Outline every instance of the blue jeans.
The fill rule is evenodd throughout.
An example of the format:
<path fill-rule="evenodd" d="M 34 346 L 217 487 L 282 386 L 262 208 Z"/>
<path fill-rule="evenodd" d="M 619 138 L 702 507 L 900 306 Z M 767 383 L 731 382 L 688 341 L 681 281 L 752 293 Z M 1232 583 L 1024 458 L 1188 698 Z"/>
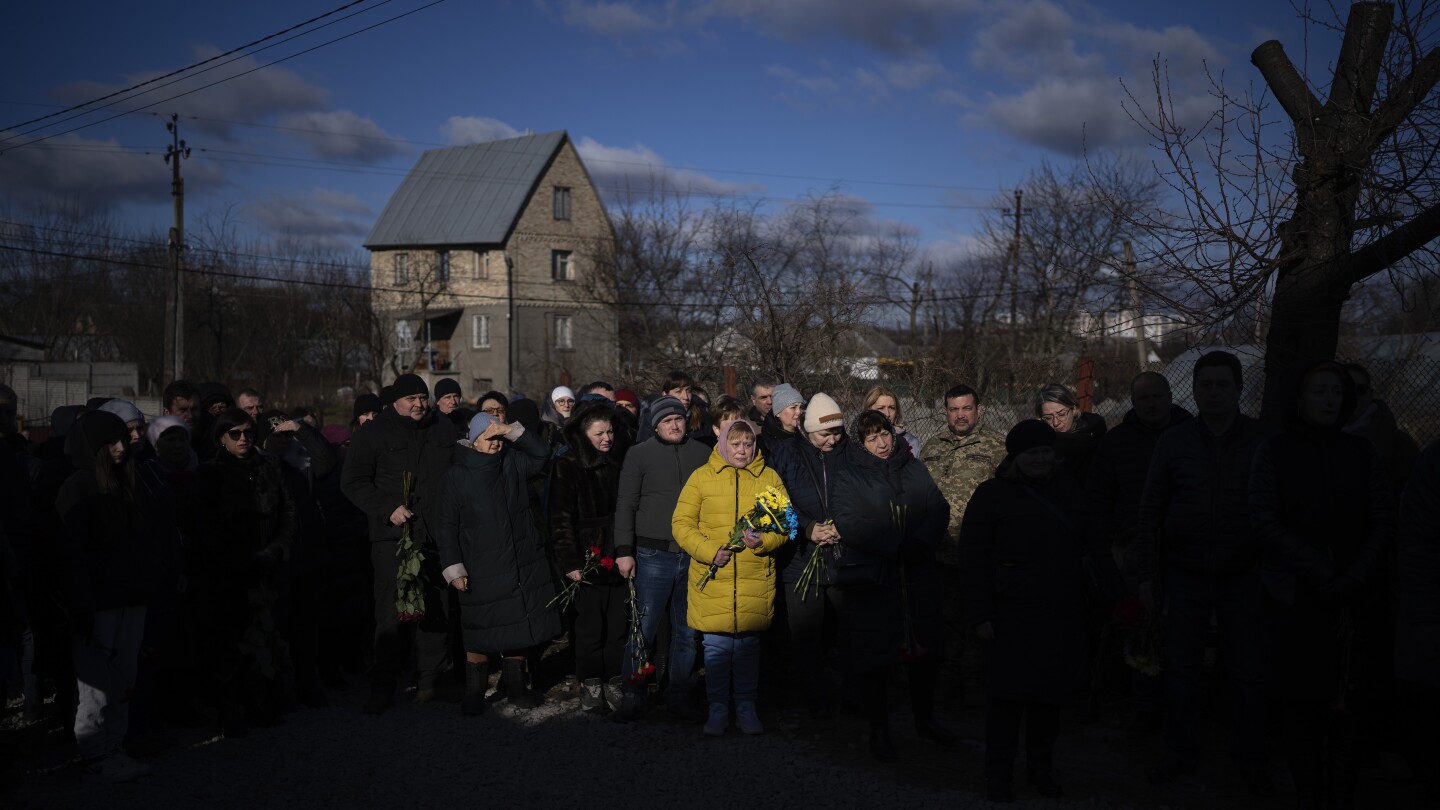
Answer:
<path fill-rule="evenodd" d="M 1165 728 L 1168 747 L 1176 758 L 1192 763 L 1199 753 L 1201 730 L 1205 715 L 1204 653 L 1212 612 L 1217 620 L 1221 658 L 1234 694 L 1231 722 L 1232 756 L 1244 770 L 1259 771 L 1266 766 L 1266 727 L 1265 716 L 1266 648 L 1264 585 L 1257 572 L 1202 574 L 1173 568 L 1165 574 L 1166 613 L 1164 630 L 1166 666 L 1163 678 L 1165 698 Z"/>
<path fill-rule="evenodd" d="M 688 626 L 686 601 L 688 589 L 689 556 L 682 552 L 670 552 L 641 546 L 636 548 L 636 570 L 634 580 L 637 599 L 642 609 L 641 628 L 647 649 L 655 650 L 657 630 L 663 615 L 668 609 L 670 625 L 670 640 L 665 697 L 666 703 L 675 704 L 685 701 L 693 682 L 693 673 L 697 648 L 695 631 Z M 627 675 L 638 669 L 641 663 L 635 660 L 632 645 L 627 638 L 621 661 Z M 644 683 L 633 684 L 627 676 L 622 685 L 624 691 L 635 694 L 643 693 Z"/>
<path fill-rule="evenodd" d="M 736 703 L 757 701 L 760 663 L 761 634 L 757 632 L 737 633 L 703 633 L 703 639 L 707 697 L 709 703 L 730 705 L 732 696 Z"/>

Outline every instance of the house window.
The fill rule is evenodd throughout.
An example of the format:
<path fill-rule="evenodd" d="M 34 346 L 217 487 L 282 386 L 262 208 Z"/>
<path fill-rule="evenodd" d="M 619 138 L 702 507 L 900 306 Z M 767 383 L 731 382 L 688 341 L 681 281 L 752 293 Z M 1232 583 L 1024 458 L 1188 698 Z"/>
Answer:
<path fill-rule="evenodd" d="M 569 349 L 573 348 L 572 337 L 571 320 L 571 316 L 555 316 L 553 320 L 553 335 L 555 348 L 560 349 Z"/>
<path fill-rule="evenodd" d="M 481 349 L 490 347 L 490 319 L 489 315 L 477 314 L 472 316 L 472 348 Z"/>
<path fill-rule="evenodd" d="M 413 347 L 413 334 L 411 324 L 407 321 L 401 320 L 396 322 L 395 329 L 395 347 L 397 351 L 410 351 Z"/>
<path fill-rule="evenodd" d="M 477 252 L 473 255 L 472 274 L 472 279 L 477 280 L 489 278 L 490 272 L 490 257 L 488 252 Z"/>
<path fill-rule="evenodd" d="M 436 280 L 441 283 L 447 283 L 450 278 L 450 251 L 437 251 L 435 257 Z"/>
<path fill-rule="evenodd" d="M 553 188 L 553 215 L 555 220 L 571 220 L 571 215 L 570 201 L 571 199 L 571 189 L 567 187 L 557 187 Z"/>
<path fill-rule="evenodd" d="M 394 283 L 397 285 L 409 284 L 409 257 L 407 253 L 399 253 L 394 255 Z"/>
<path fill-rule="evenodd" d="M 552 250 L 552 279 L 559 281 L 569 281 L 574 279 L 574 267 L 571 251 Z"/>

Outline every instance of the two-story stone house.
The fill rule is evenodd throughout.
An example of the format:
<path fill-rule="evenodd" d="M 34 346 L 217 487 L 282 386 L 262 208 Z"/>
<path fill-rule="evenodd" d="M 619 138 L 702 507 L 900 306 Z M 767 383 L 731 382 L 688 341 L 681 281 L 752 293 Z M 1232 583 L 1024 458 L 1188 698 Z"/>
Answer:
<path fill-rule="evenodd" d="M 614 233 L 596 189 L 566 132 L 560 131 L 425 152 L 391 197 L 364 245 L 371 251 L 372 303 L 390 330 L 393 374 L 416 371 L 433 383 L 446 376 L 457 378 L 468 399 L 493 388 L 540 398 L 561 381 L 582 383 L 614 372 L 618 355 L 616 318 L 602 266 L 613 250 Z"/>

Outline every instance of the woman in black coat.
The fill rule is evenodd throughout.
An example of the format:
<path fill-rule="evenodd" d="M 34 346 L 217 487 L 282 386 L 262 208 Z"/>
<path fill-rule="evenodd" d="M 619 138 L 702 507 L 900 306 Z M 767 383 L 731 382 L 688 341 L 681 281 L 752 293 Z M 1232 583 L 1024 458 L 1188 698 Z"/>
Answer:
<path fill-rule="evenodd" d="M 529 479 L 544 467 L 549 450 L 538 434 L 517 423 L 506 424 L 483 411 L 471 419 L 467 438 L 455 447 L 455 460 L 441 482 L 436 536 L 445 580 L 459 592 L 461 630 L 466 654 L 466 689 L 461 712 L 474 715 L 483 712 L 489 655 L 501 655 L 502 683 L 511 705 L 528 709 L 542 704 L 543 698 L 528 686 L 525 672 L 526 652 L 560 634 L 559 616 L 548 607 L 555 593 L 544 542 L 532 518 Z"/>
<path fill-rule="evenodd" d="M 74 663 L 79 699 L 73 725 L 76 743 L 87 770 L 112 781 L 126 781 L 142 773 L 145 767 L 128 758 L 121 746 L 129 721 L 129 693 L 135 685 L 147 607 L 163 588 L 167 566 L 157 534 L 163 521 L 143 483 L 138 482 L 123 420 L 112 413 L 92 410 L 75 423 L 66 439 L 66 450 L 75 468 L 59 490 L 55 506 L 61 521 Z"/>
<path fill-rule="evenodd" d="M 1396 523 L 1386 470 L 1368 440 L 1342 431 L 1355 407 L 1353 384 L 1341 365 L 1324 361 L 1306 368 L 1299 376 L 1284 431 L 1267 439 L 1256 451 L 1250 486 L 1253 525 L 1265 549 L 1262 569 L 1274 619 L 1277 686 L 1285 701 L 1285 729 L 1289 760 L 1300 806 L 1353 807 L 1361 730 L 1365 727 L 1370 702 L 1389 681 L 1390 663 L 1384 647 L 1393 628 L 1387 616 L 1389 589 L 1385 570 Z"/>
<path fill-rule="evenodd" d="M 575 626 L 573 635 L 577 679 L 581 684 L 581 710 L 620 709 L 620 678 L 622 653 L 628 630 L 625 611 L 627 598 L 624 578 L 616 571 L 614 523 L 621 463 L 610 451 L 614 442 L 613 406 L 607 401 L 584 404 L 575 410 L 564 428 L 567 451 L 556 458 L 552 473 L 549 509 L 551 542 L 557 570 L 570 581 L 579 581 L 595 548 L 600 554 L 575 599 Z"/>
<path fill-rule="evenodd" d="M 851 451 L 849 462 L 840 468 L 830 503 L 842 550 L 833 585 L 844 592 L 840 605 L 840 624 L 850 671 L 861 679 L 870 730 L 870 753 L 884 762 L 897 758 L 890 738 L 886 702 L 888 668 L 896 662 L 906 661 L 917 736 L 948 745 L 957 742 L 956 735 L 933 720 L 934 691 L 944 647 L 940 571 L 932 553 L 949 523 L 949 505 L 923 465 L 897 440 L 893 427 L 881 413 L 869 410 L 857 417 L 853 432 L 858 448 Z"/>
<path fill-rule="evenodd" d="M 996 477 L 979 485 L 967 506 L 960 532 L 959 553 L 964 612 L 984 645 L 983 681 L 987 696 L 986 761 L 987 793 L 993 801 L 1010 801 L 1012 772 L 1022 721 L 1026 724 L 1026 756 L 1029 781 L 1044 796 L 1062 795 L 1052 773 L 1052 758 L 1061 707 L 1077 697 L 1085 684 L 1085 629 L 1083 623 L 1083 493 L 1076 481 L 1062 471 L 1054 450 L 1057 433 L 1040 420 L 1024 420 L 1006 436 L 1007 457 Z M 1092 555 L 1099 565 L 1110 559 L 1107 549 L 1104 555 Z"/>
<path fill-rule="evenodd" d="M 855 451 L 845 431 L 842 413 L 832 397 L 818 392 L 809 403 L 800 435 L 793 441 L 779 442 L 768 462 L 780 474 L 799 522 L 797 540 L 785 544 L 775 556 L 789 634 L 788 656 L 792 682 L 805 692 L 810 715 L 823 718 L 833 711 L 832 690 L 825 673 L 827 626 L 835 623 L 833 616 L 838 615 L 838 591 L 833 590 L 817 576 L 802 584 L 802 576 L 816 554 L 833 555 L 833 547 L 841 539 L 834 523 L 831 505 L 836 479 Z"/>
<path fill-rule="evenodd" d="M 1092 412 L 1081 412 L 1078 399 L 1070 388 L 1058 383 L 1049 383 L 1038 392 L 1034 401 L 1034 417 L 1044 422 L 1056 433 L 1054 451 L 1061 466 L 1083 487 L 1087 482 L 1089 466 L 1101 439 L 1108 432 L 1104 418 Z"/>
<path fill-rule="evenodd" d="M 278 725 L 284 700 L 280 676 L 289 668 L 287 644 L 277 630 L 275 610 L 279 597 L 284 565 L 290 555 L 296 528 L 295 506 L 276 463 L 258 452 L 256 426 L 247 412 L 232 407 L 216 416 L 211 429 L 216 451 L 200 468 L 199 540 L 203 556 L 199 566 L 203 579 L 193 585 L 208 595 L 208 616 L 214 645 L 210 657 L 217 671 L 221 729 L 224 734 L 243 734 L 247 724 Z"/>

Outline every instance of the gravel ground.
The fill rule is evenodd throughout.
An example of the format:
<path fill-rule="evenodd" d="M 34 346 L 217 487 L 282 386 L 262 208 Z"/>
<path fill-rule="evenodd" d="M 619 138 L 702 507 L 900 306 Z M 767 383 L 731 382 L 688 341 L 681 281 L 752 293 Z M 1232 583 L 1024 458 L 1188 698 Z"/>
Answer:
<path fill-rule="evenodd" d="M 413 807 L 476 801 L 527 806 L 678 807 L 910 807 L 989 808 L 982 794 L 981 709 L 942 704 L 940 716 L 966 736 L 960 748 L 943 749 L 913 737 L 908 716 L 897 710 L 893 727 L 901 762 L 885 767 L 867 756 L 865 722 L 850 715 L 818 722 L 799 712 L 762 711 L 768 733 L 748 738 L 733 729 L 720 739 L 703 738 L 697 726 L 679 724 L 656 709 L 640 722 L 620 725 L 577 712 L 577 701 L 556 686 L 547 705 L 526 713 L 495 702 L 481 718 L 462 718 L 456 703 L 417 704 L 403 697 L 389 713 L 371 717 L 360 713 L 366 690 L 358 687 L 333 695 L 331 708 L 297 710 L 282 725 L 235 739 L 206 739 L 199 730 L 180 730 L 181 744 L 149 760 L 153 772 L 133 784 L 110 786 L 84 778 L 70 759 L 70 739 L 54 722 L 17 730 L 17 705 L 7 710 L 5 735 L 24 735 L 21 785 L 0 798 L 0 806 L 22 808 L 234 808 Z M 1261 808 L 1291 806 L 1279 768 L 1282 796 L 1268 802 L 1248 798 L 1220 755 L 1168 789 L 1153 788 L 1142 777 L 1159 750 L 1158 740 L 1132 741 L 1123 734 L 1123 706 L 1110 721 L 1082 727 L 1064 725 L 1057 752 L 1057 776 L 1072 798 L 1044 801 L 1016 779 L 1017 808 Z M 1412 807 L 1413 784 L 1370 772 L 1361 787 L 1380 803 L 1361 806 Z M 907 703 L 898 693 L 891 705 Z"/>

